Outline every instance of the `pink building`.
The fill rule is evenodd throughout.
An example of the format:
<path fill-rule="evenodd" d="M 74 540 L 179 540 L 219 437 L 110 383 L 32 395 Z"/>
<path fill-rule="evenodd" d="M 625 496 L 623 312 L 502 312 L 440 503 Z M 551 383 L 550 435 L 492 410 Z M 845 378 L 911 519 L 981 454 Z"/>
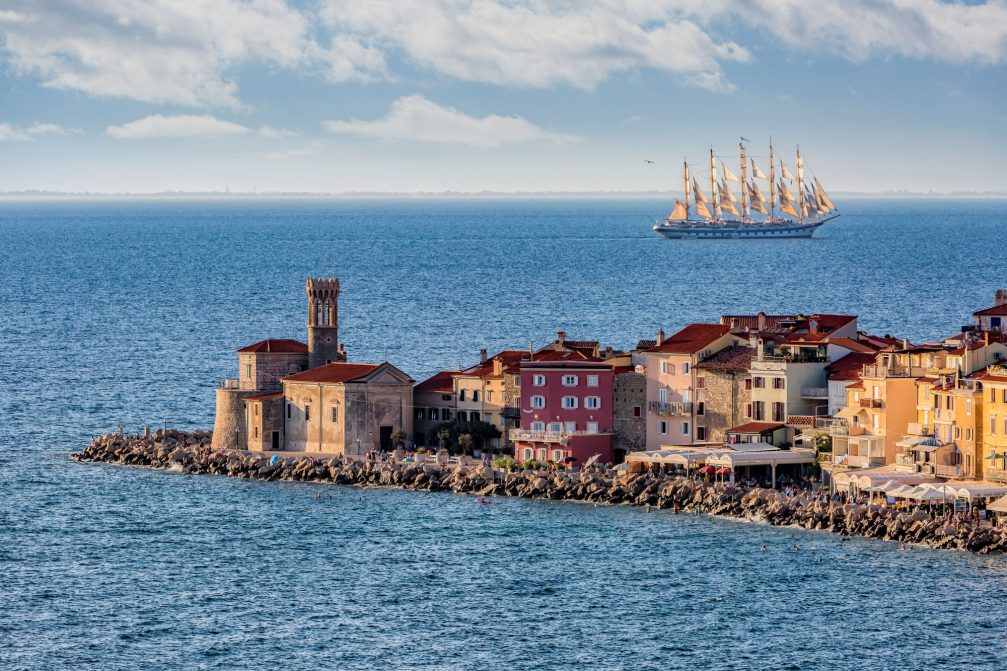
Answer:
<path fill-rule="evenodd" d="M 520 366 L 521 407 L 520 428 L 510 431 L 517 461 L 533 460 L 562 462 L 579 467 L 596 454 L 600 463 L 613 462 L 614 422 L 614 376 L 612 366 L 602 361 L 525 361 Z"/>

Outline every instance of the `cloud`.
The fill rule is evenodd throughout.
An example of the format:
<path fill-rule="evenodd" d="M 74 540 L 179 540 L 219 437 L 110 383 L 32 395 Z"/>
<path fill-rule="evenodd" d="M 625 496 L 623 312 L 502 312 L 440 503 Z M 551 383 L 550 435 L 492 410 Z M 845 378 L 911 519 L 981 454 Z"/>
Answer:
<path fill-rule="evenodd" d="M 219 119 L 211 115 L 177 115 L 173 116 L 152 115 L 118 126 L 109 126 L 106 131 L 111 136 L 120 139 L 180 138 L 208 136 L 243 135 L 251 133 L 252 129 L 239 124 Z"/>
<path fill-rule="evenodd" d="M 27 127 L 16 127 L 10 123 L 0 122 L 0 142 L 9 141 L 28 141 L 40 136 L 51 135 L 67 136 L 68 135 L 81 133 L 80 129 L 70 129 L 54 124 L 37 122 Z"/>
<path fill-rule="evenodd" d="M 323 125 L 329 132 L 352 134 L 387 141 L 407 140 L 423 142 L 462 144 L 477 147 L 494 147 L 505 144 L 539 141 L 560 143 L 575 140 L 573 136 L 552 133 L 518 116 L 501 116 L 493 114 L 482 117 L 470 116 L 452 107 L 442 107 L 419 95 L 412 95 L 395 100 L 386 116 L 370 121 L 353 119 L 346 121 L 326 121 Z"/>
<path fill-rule="evenodd" d="M 262 125 L 257 132 L 258 136 L 263 138 L 270 139 L 289 138 L 298 135 L 295 131 L 283 128 L 276 128 L 266 125 Z"/>
<path fill-rule="evenodd" d="M 19 75 L 39 78 L 44 86 L 80 91 L 96 96 L 126 98 L 151 103 L 170 103 L 193 107 L 243 107 L 237 96 L 238 86 L 230 74 L 234 67 L 251 62 L 292 69 L 311 67 L 318 61 L 333 62 L 337 55 L 327 54 L 316 44 L 312 34 L 310 15 L 280 0 L 143 0 L 49 0 L 41 4 L 30 0 L 8 0 L 12 8 L 0 13 L 0 50 Z M 355 77 L 351 52 L 338 67 L 326 67 L 326 76 L 335 80 Z"/>

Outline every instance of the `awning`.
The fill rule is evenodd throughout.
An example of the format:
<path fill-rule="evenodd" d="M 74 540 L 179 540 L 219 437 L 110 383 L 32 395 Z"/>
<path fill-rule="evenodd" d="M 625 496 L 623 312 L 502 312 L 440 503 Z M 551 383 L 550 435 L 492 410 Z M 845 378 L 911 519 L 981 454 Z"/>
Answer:
<path fill-rule="evenodd" d="M 932 502 L 936 501 L 953 500 L 955 496 L 954 488 L 946 487 L 947 491 L 923 485 L 908 494 L 907 498 L 915 500 Z"/>
<path fill-rule="evenodd" d="M 1007 495 L 994 501 L 986 506 L 986 509 L 997 512 L 1007 512 Z"/>
<path fill-rule="evenodd" d="M 910 436 L 895 443 L 896 446 L 901 447 L 912 447 L 918 444 L 922 439 L 922 437 L 916 436 Z"/>
<path fill-rule="evenodd" d="M 986 499 L 995 498 L 1007 495 L 1007 486 L 1001 485 L 995 483 L 979 482 L 973 483 L 957 483 L 954 488 L 955 492 L 957 498 L 964 498 L 970 501 L 978 499 Z"/>

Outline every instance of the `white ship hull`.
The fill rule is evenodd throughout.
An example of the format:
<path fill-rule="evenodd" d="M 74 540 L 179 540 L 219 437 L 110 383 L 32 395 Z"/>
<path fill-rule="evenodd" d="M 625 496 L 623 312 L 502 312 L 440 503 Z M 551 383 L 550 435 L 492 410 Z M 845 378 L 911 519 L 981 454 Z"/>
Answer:
<path fill-rule="evenodd" d="M 767 222 L 724 221 L 720 223 L 705 221 L 689 221 L 674 223 L 658 222 L 652 227 L 659 236 L 672 239 L 754 239 L 785 238 L 811 238 L 819 227 L 839 216 L 835 215 L 824 219 L 802 223 L 786 220 Z"/>

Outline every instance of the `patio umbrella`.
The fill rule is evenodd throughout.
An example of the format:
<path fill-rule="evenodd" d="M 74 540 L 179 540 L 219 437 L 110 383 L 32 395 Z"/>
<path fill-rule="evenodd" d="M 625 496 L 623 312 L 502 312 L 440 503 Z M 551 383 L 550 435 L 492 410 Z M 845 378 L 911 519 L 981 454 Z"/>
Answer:
<path fill-rule="evenodd" d="M 994 452 L 989 455 L 985 457 L 984 456 L 984 460 L 993 460 L 997 459 L 1004 458 L 1005 455 L 1000 453 Z"/>
<path fill-rule="evenodd" d="M 698 473 L 699 472 L 703 474 L 708 475 L 716 473 L 717 469 L 714 466 L 708 465 L 702 467 L 698 469 Z"/>
<path fill-rule="evenodd" d="M 725 466 L 718 469 L 715 472 L 716 475 L 729 475 L 732 473 L 732 469 L 728 467 Z"/>

